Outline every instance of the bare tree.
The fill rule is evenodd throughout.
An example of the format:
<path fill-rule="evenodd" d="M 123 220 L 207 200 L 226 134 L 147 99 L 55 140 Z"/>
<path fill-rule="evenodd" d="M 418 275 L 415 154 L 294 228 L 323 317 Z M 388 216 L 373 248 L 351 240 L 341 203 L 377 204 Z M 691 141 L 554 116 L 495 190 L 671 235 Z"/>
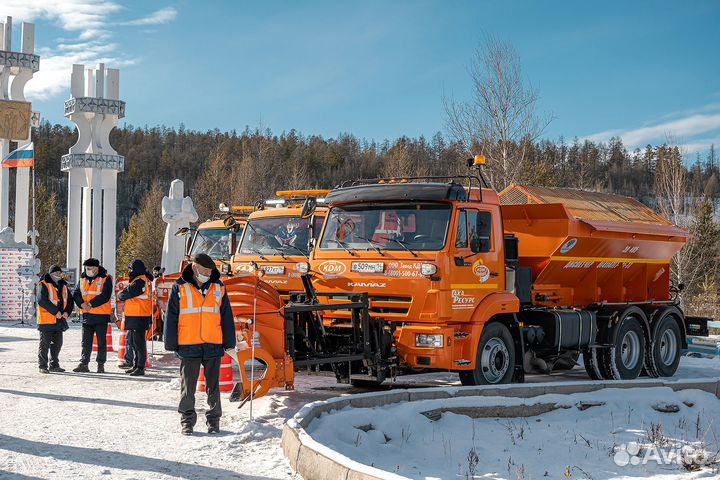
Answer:
<path fill-rule="evenodd" d="M 665 145 L 657 148 L 657 160 L 655 176 L 655 191 L 660 212 L 674 224 L 689 230 L 690 236 L 687 243 L 673 259 L 671 266 L 671 279 L 675 285 L 684 284 L 686 292 L 693 294 L 701 290 L 701 285 L 709 271 L 714 265 L 717 253 L 717 231 L 712 216 L 712 205 L 707 199 L 697 202 L 697 192 L 691 191 L 687 176 L 687 171 L 683 163 L 683 154 L 676 145 Z M 681 293 L 680 298 L 684 304 L 684 297 Z"/>
<path fill-rule="evenodd" d="M 467 101 L 457 101 L 453 98 L 443 98 L 446 117 L 446 126 L 449 132 L 468 152 L 484 154 L 487 158 L 492 182 L 497 188 L 503 188 L 511 183 L 529 178 L 528 172 L 524 171 L 528 150 L 552 120 L 552 115 L 537 116 L 536 111 L 539 93 L 524 80 L 519 56 L 512 46 L 489 35 L 474 53 L 469 70 L 473 85 L 473 97 Z"/>

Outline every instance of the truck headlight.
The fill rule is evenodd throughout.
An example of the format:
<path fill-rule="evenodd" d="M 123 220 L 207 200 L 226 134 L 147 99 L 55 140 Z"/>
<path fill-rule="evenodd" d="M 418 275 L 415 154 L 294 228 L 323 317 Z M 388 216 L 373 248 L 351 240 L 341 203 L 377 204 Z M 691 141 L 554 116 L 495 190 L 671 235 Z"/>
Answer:
<path fill-rule="evenodd" d="M 425 276 L 431 276 L 436 274 L 438 270 L 436 265 L 434 264 L 422 264 L 421 267 L 421 274 Z"/>
<path fill-rule="evenodd" d="M 310 266 L 308 262 L 298 262 L 295 266 L 295 270 L 300 273 L 306 273 L 310 270 Z"/>
<path fill-rule="evenodd" d="M 443 335 L 439 334 L 416 334 L 416 347 L 433 348 L 442 348 L 444 344 L 444 339 Z"/>

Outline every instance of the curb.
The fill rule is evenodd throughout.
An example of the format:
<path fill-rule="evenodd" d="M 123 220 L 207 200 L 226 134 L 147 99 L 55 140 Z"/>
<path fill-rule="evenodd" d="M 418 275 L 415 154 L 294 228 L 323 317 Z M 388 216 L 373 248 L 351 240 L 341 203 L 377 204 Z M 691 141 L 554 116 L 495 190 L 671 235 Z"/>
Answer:
<path fill-rule="evenodd" d="M 542 383 L 529 385 L 512 384 L 492 386 L 458 387 L 449 388 L 444 387 L 386 392 L 374 392 L 340 397 L 308 404 L 301 408 L 295 416 L 283 425 L 282 444 L 283 451 L 293 470 L 307 480 L 359 480 L 404 479 L 404 477 L 356 462 L 315 441 L 305 430 L 311 422 L 323 414 L 348 407 L 357 408 L 371 408 L 395 403 L 475 396 L 492 396 L 522 398 L 529 398 L 547 394 L 566 394 L 592 392 L 607 388 L 635 388 L 668 387 L 675 391 L 690 389 L 702 390 L 720 398 L 720 379 L 704 379 L 670 380 L 647 379 L 643 380 Z M 505 416 L 532 416 L 542 412 L 543 407 L 539 407 L 538 413 L 529 412 L 527 405 L 509 406 L 502 408 Z"/>

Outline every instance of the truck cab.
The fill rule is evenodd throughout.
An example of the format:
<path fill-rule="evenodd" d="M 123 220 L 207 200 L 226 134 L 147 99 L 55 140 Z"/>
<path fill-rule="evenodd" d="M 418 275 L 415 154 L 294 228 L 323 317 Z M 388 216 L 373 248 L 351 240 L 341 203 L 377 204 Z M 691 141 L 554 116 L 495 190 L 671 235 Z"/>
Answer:
<path fill-rule="evenodd" d="M 243 233 L 232 258 L 232 271 L 234 275 L 260 275 L 263 281 L 277 290 L 283 300 L 288 301 L 290 291 L 298 291 L 303 289 L 301 275 L 307 272 L 310 255 L 325 220 L 327 209 L 322 202 L 329 190 L 276 191 L 277 198 L 265 201 L 265 207 L 252 213 L 248 218 Z M 315 205 L 312 209 L 307 208 L 309 204 Z"/>
<path fill-rule="evenodd" d="M 365 291 L 369 294 L 369 314 L 389 323 L 402 363 L 412 368 L 466 370 L 474 367 L 475 349 L 485 320 L 497 314 L 510 315 L 519 311 L 519 300 L 506 285 L 506 265 L 502 219 L 496 191 L 472 184 L 477 178 L 466 177 L 467 184 L 431 182 L 423 183 L 390 181 L 371 184 L 361 183 L 334 190 L 325 199 L 330 207 L 324 229 L 310 262 L 314 286 L 318 293 L 330 295 L 330 300 L 342 300 L 342 292 Z M 350 323 L 349 313 L 339 311 L 323 313 L 324 324 L 329 328 L 342 328 Z"/>
<path fill-rule="evenodd" d="M 216 264 L 221 274 L 227 275 L 231 274 L 231 259 L 242 235 L 248 216 L 255 208 L 251 206 L 228 206 L 220 204 L 220 213 L 216 214 L 213 219 L 201 223 L 194 232 L 190 228 L 185 234 L 190 236 L 187 246 L 186 255 L 181 267 L 181 271 L 194 256 L 200 253 L 204 253 L 210 256 Z"/>

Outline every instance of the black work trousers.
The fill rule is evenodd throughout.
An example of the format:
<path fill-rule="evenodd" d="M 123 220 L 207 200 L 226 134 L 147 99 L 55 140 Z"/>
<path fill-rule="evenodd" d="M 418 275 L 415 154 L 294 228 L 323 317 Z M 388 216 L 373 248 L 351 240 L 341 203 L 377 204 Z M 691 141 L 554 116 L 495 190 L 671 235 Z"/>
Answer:
<path fill-rule="evenodd" d="M 107 357 L 107 344 L 106 337 L 108 326 L 107 321 L 96 325 L 82 324 L 82 346 L 81 363 L 88 364 L 90 359 L 93 341 L 93 336 L 97 337 L 98 352 L 96 358 L 98 364 L 105 364 Z"/>
<path fill-rule="evenodd" d="M 203 366 L 206 384 L 207 402 L 209 408 L 206 412 L 206 421 L 208 425 L 217 425 L 222 414 L 219 378 L 222 357 L 209 359 L 193 358 L 182 358 L 180 370 L 181 378 L 181 398 L 178 411 L 181 415 L 181 424 L 192 427 L 196 424 L 197 416 L 195 409 L 195 393 L 201 364 Z"/>
<path fill-rule="evenodd" d="M 48 369 L 48 351 L 50 355 L 50 367 L 59 367 L 59 355 L 63 342 L 63 332 L 44 332 L 40 331 L 40 337 L 39 350 L 38 354 L 39 368 Z"/>
<path fill-rule="evenodd" d="M 144 369 L 146 365 L 147 353 L 147 346 L 145 337 L 146 335 L 146 329 L 141 330 L 132 330 L 128 331 L 132 338 L 131 345 L 133 362 L 133 367 L 136 368 Z"/>

